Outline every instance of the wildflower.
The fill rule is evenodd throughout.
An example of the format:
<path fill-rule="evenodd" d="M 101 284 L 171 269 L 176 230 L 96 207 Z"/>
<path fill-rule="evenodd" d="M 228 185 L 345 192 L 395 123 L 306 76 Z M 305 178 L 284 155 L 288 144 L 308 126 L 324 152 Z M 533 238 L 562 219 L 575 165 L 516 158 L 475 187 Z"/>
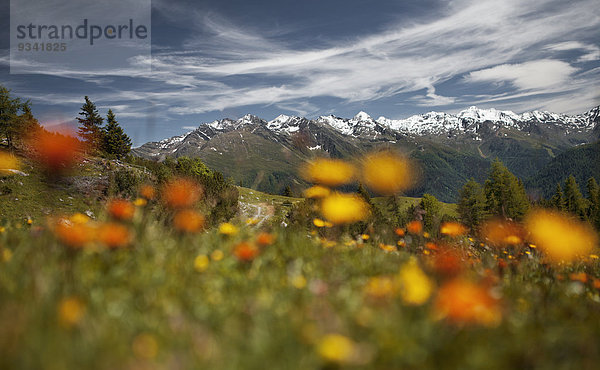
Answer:
<path fill-rule="evenodd" d="M 360 197 L 356 195 L 336 193 L 324 198 L 321 205 L 321 212 L 326 219 L 334 224 L 345 224 L 357 222 L 365 219 L 369 213 L 369 205 Z"/>
<path fill-rule="evenodd" d="M 297 289 L 302 289 L 307 286 L 307 281 L 305 277 L 302 275 L 301 274 L 294 276 L 291 280 L 291 284 Z"/>
<path fill-rule="evenodd" d="M 400 247 L 404 247 L 406 246 L 406 242 L 403 240 L 399 240 L 397 243 L 398 246 Z"/>
<path fill-rule="evenodd" d="M 259 249 L 255 245 L 245 242 L 241 242 L 235 246 L 233 253 L 238 260 L 243 261 L 250 261 L 254 259 L 259 253 Z"/>
<path fill-rule="evenodd" d="M 135 206 L 130 202 L 124 199 L 113 199 L 108 202 L 107 209 L 110 216 L 118 220 L 127 221 L 132 220 L 135 212 Z"/>
<path fill-rule="evenodd" d="M 410 221 L 407 225 L 407 231 L 412 234 L 419 234 L 422 232 L 423 226 L 422 222 L 421 221 L 413 220 L 415 221 Z"/>
<path fill-rule="evenodd" d="M 325 221 L 321 219 L 317 218 L 316 217 L 313 221 L 313 224 L 317 227 L 321 228 L 325 226 Z"/>
<path fill-rule="evenodd" d="M 94 237 L 94 228 L 85 223 L 75 223 L 65 219 L 60 219 L 54 226 L 53 231 L 57 238 L 65 245 L 76 248 L 80 248 L 92 241 Z"/>
<path fill-rule="evenodd" d="M 369 239 L 371 237 L 367 234 L 362 234 L 361 237 L 362 240 L 365 241 Z"/>
<path fill-rule="evenodd" d="M 317 350 L 320 356 L 327 361 L 337 363 L 345 363 L 350 361 L 355 351 L 356 344 L 350 339 L 344 336 L 337 334 L 328 334 L 319 341 Z"/>
<path fill-rule="evenodd" d="M 220 250 L 217 249 L 211 253 L 211 259 L 214 261 L 219 261 L 223 259 L 224 257 L 224 253 Z"/>
<path fill-rule="evenodd" d="M 249 218 L 245 221 L 247 225 L 255 225 L 259 223 L 259 220 L 255 218 Z"/>
<path fill-rule="evenodd" d="M 432 293 L 434 286 L 432 281 L 419 267 L 415 260 L 412 260 L 402 266 L 397 276 L 397 282 L 400 288 L 400 296 L 405 303 L 411 305 L 422 305 L 428 300 Z"/>
<path fill-rule="evenodd" d="M 69 221 L 74 224 L 85 224 L 89 222 L 91 220 L 90 219 L 87 215 L 80 213 L 76 213 L 69 217 Z"/>
<path fill-rule="evenodd" d="M 351 182 L 353 179 L 355 174 L 355 170 L 354 166 L 342 160 L 337 159 L 319 158 L 306 164 L 301 170 L 302 177 L 308 181 L 318 184 L 333 187 L 339 186 Z"/>
<path fill-rule="evenodd" d="M 155 337 L 150 334 L 146 333 L 142 333 L 135 337 L 132 343 L 132 350 L 136 357 L 144 359 L 151 359 L 155 358 L 158 352 L 158 343 L 155 338 Z"/>
<path fill-rule="evenodd" d="M 304 197 L 307 198 L 323 198 L 329 195 L 331 191 L 330 190 L 329 188 L 323 186 L 317 185 L 316 185 L 309 188 L 304 191 Z"/>
<path fill-rule="evenodd" d="M 569 276 L 570 280 L 574 281 L 578 281 L 582 283 L 586 283 L 588 281 L 588 277 L 586 273 L 584 272 L 581 272 L 577 273 L 571 273 Z"/>
<path fill-rule="evenodd" d="M 61 300 L 59 304 L 58 311 L 58 320 L 61 325 L 68 328 L 72 327 L 79 323 L 83 316 L 85 312 L 85 305 L 79 298 L 75 297 L 69 297 Z"/>
<path fill-rule="evenodd" d="M 367 155 L 363 161 L 362 170 L 364 183 L 371 189 L 380 194 L 385 195 L 392 195 L 404 190 L 410 189 L 414 182 L 413 173 L 411 165 L 407 159 L 395 153 L 388 151 L 384 151 Z"/>
<path fill-rule="evenodd" d="M 373 298 L 379 299 L 388 297 L 393 295 L 395 289 L 393 280 L 389 277 L 385 276 L 377 276 L 369 278 L 364 288 L 364 293 L 369 296 Z"/>
<path fill-rule="evenodd" d="M 600 279 L 595 278 L 592 283 L 592 286 L 596 289 L 600 290 Z"/>
<path fill-rule="evenodd" d="M 191 233 L 195 233 L 200 231 L 204 228 L 205 222 L 205 218 L 201 214 L 194 210 L 179 210 L 175 215 L 173 221 L 173 225 L 176 230 L 183 232 Z"/>
<path fill-rule="evenodd" d="M 517 223 L 512 221 L 499 219 L 493 219 L 483 224 L 481 230 L 482 236 L 491 244 L 498 247 L 509 245 L 518 245 L 522 243 L 525 233 L 522 227 Z"/>
<path fill-rule="evenodd" d="M 405 230 L 401 228 L 396 228 L 394 231 L 397 236 L 401 237 L 405 236 Z"/>
<path fill-rule="evenodd" d="M 425 243 L 425 248 L 435 251 L 439 250 L 438 246 L 434 243 L 432 242 L 429 242 Z"/>
<path fill-rule="evenodd" d="M 197 183 L 191 180 L 180 178 L 169 181 L 162 187 L 162 197 L 163 201 L 167 207 L 174 209 L 188 208 L 195 204 L 200 198 L 202 194 L 202 190 Z"/>
<path fill-rule="evenodd" d="M 387 244 L 381 243 L 378 244 L 379 248 L 387 252 L 390 252 L 397 251 L 397 249 L 395 246 Z"/>
<path fill-rule="evenodd" d="M 435 258 L 433 263 L 433 267 L 439 274 L 447 276 L 454 276 L 458 274 L 462 269 L 462 265 L 460 257 L 454 252 L 450 251 L 445 251 L 445 252 L 437 254 Z"/>
<path fill-rule="evenodd" d="M 597 234 L 589 225 L 559 213 L 545 210 L 535 210 L 528 215 L 526 219 L 525 224 L 529 232 L 532 240 L 545 254 L 551 262 L 571 261 L 589 254 L 594 247 L 598 245 L 598 238 Z"/>
<path fill-rule="evenodd" d="M 222 223 L 219 225 L 218 232 L 223 235 L 233 235 L 237 234 L 239 230 L 238 229 L 237 227 L 230 223 L 226 222 L 227 223 Z"/>
<path fill-rule="evenodd" d="M 455 237 L 463 235 L 468 231 L 467 227 L 466 227 L 460 223 L 456 222 L 446 222 L 441 225 L 440 229 L 440 233 L 444 235 L 449 235 L 447 236 Z"/>
<path fill-rule="evenodd" d="M 97 236 L 99 242 L 105 245 L 110 248 L 115 248 L 124 247 L 128 245 L 131 241 L 132 237 L 131 233 L 127 227 L 123 225 L 116 223 L 109 222 L 104 224 L 99 227 Z"/>
<path fill-rule="evenodd" d="M 259 233 L 256 238 L 256 243 L 260 246 L 267 246 L 273 244 L 275 238 L 272 234 L 264 232 Z"/>
<path fill-rule="evenodd" d="M 494 326 L 498 324 L 501 319 L 501 313 L 497 299 L 493 298 L 486 287 L 474 283 L 463 279 L 458 278 L 446 283 L 440 287 L 435 303 L 435 311 L 438 316 L 444 318 L 453 323 L 462 324 L 479 324 L 487 326 Z"/>
<path fill-rule="evenodd" d="M 156 192 L 155 188 L 151 185 L 147 184 L 140 186 L 139 193 L 139 195 L 147 200 L 153 200 L 156 196 Z"/>
<path fill-rule="evenodd" d="M 20 162 L 17 157 L 4 151 L 0 151 L 0 175 L 11 175 L 20 168 Z"/>
<path fill-rule="evenodd" d="M 210 262 L 208 257 L 206 255 L 202 254 L 197 256 L 194 260 L 194 267 L 196 271 L 201 272 L 205 271 L 208 267 Z"/>
<path fill-rule="evenodd" d="M 84 148 L 81 142 L 74 136 L 52 133 L 45 130 L 41 130 L 32 135 L 30 141 L 30 145 L 37 150 L 34 159 L 44 167 L 48 173 L 54 175 L 63 173 L 71 168 L 83 158 L 82 153 Z"/>
<path fill-rule="evenodd" d="M 32 225 L 33 223 L 33 221 L 29 216 L 26 220 L 27 225 Z"/>
<path fill-rule="evenodd" d="M 133 203 L 134 206 L 139 207 L 143 207 L 147 205 L 148 201 L 144 198 L 136 198 Z"/>

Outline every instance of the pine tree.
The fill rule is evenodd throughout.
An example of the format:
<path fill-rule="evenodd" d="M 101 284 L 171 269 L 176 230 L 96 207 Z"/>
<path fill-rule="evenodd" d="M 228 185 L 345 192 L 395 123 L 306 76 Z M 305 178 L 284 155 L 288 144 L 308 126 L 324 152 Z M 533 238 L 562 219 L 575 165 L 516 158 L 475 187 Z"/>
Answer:
<path fill-rule="evenodd" d="M 498 158 L 492 164 L 491 172 L 485 183 L 484 188 L 486 199 L 486 210 L 488 213 L 502 216 L 506 218 L 516 219 L 520 219 L 526 214 L 529 209 L 529 201 L 522 182 L 505 167 Z"/>
<path fill-rule="evenodd" d="M 422 198 L 419 205 L 424 212 L 423 219 L 423 223 L 424 229 L 430 232 L 433 231 L 436 225 L 436 221 L 438 221 L 439 215 L 441 209 L 441 205 L 435 196 L 425 193 Z"/>
<path fill-rule="evenodd" d="M 480 184 L 472 178 L 463 186 L 459 193 L 458 212 L 461 220 L 464 224 L 472 229 L 477 229 L 485 217 L 486 199 L 483 189 Z"/>
<path fill-rule="evenodd" d="M 553 196 L 550 201 L 551 206 L 556 209 L 561 211 L 564 210 L 564 197 L 560 183 L 558 183 L 556 189 L 555 193 Z"/>
<path fill-rule="evenodd" d="M 77 121 L 79 122 L 78 135 L 93 149 L 100 149 L 103 142 L 103 134 L 102 127 L 103 119 L 99 114 L 95 104 L 85 95 L 85 102 L 78 114 L 83 117 L 77 117 Z"/>
<path fill-rule="evenodd" d="M 30 132 L 33 127 L 30 123 L 37 122 L 31 113 L 30 105 L 29 101 L 23 102 L 18 98 L 11 97 L 10 92 L 11 91 L 0 85 L 0 134 L 5 138 L 9 148 L 13 148 L 16 140 L 26 133 Z"/>
<path fill-rule="evenodd" d="M 594 177 L 591 177 L 587 183 L 588 197 L 589 203 L 588 218 L 593 225 L 600 231 L 600 187 L 597 183 Z"/>
<path fill-rule="evenodd" d="M 289 185 L 286 185 L 283 192 L 283 196 L 290 197 L 294 196 L 293 195 L 291 188 Z"/>
<path fill-rule="evenodd" d="M 129 154 L 131 147 L 131 141 L 116 120 L 115 115 L 110 108 L 107 115 L 107 124 L 104 130 L 104 141 L 103 148 L 106 153 L 110 155 L 113 155 L 118 158 L 121 158 Z"/>
<path fill-rule="evenodd" d="M 580 217 L 580 218 L 585 219 L 585 202 L 575 178 L 572 174 L 565 181 L 564 189 L 565 205 L 565 211 L 569 212 Z"/>

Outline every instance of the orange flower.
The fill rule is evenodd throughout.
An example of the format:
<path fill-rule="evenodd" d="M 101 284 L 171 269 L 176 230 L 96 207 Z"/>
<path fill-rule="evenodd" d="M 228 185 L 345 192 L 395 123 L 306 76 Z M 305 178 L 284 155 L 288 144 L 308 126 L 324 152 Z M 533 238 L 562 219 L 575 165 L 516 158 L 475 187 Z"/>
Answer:
<path fill-rule="evenodd" d="M 405 236 L 405 230 L 401 228 L 396 228 L 394 231 L 397 236 L 401 237 Z"/>
<path fill-rule="evenodd" d="M 595 278 L 592 283 L 592 286 L 596 289 L 600 290 L 600 279 Z"/>
<path fill-rule="evenodd" d="M 238 260 L 243 261 L 250 261 L 254 259 L 259 253 L 259 249 L 255 245 L 245 242 L 241 242 L 235 246 L 233 253 Z"/>
<path fill-rule="evenodd" d="M 182 178 L 178 178 L 173 180 L 172 180 L 165 184 L 162 189 L 162 198 L 166 206 L 173 209 L 187 208 L 195 204 L 200 198 L 202 194 L 202 190 L 198 184 L 194 181 Z"/>
<path fill-rule="evenodd" d="M 60 219 L 54 226 L 54 232 L 57 238 L 65 245 L 76 248 L 80 248 L 93 241 L 94 235 L 94 229 L 85 223 L 79 223 L 71 222 L 65 219 Z"/>
<path fill-rule="evenodd" d="M 99 227 L 98 232 L 98 241 L 110 248 L 115 248 L 124 247 L 128 245 L 131 241 L 132 237 L 131 233 L 127 227 L 123 225 L 116 223 L 105 223 Z"/>
<path fill-rule="evenodd" d="M 395 246 L 383 243 L 379 243 L 379 248 L 387 252 L 392 252 L 397 251 L 397 248 Z"/>
<path fill-rule="evenodd" d="M 415 234 L 419 234 L 422 232 L 423 226 L 421 221 L 414 220 L 416 221 L 412 221 L 407 224 L 407 231 L 410 233 Z"/>
<path fill-rule="evenodd" d="M 256 238 L 256 243 L 260 246 L 267 246 L 273 244 L 275 238 L 272 234 L 264 232 L 261 232 Z"/>
<path fill-rule="evenodd" d="M 501 319 L 501 314 L 498 300 L 492 297 L 486 287 L 474 283 L 463 279 L 455 279 L 445 284 L 440 288 L 434 307 L 437 315 L 451 322 L 461 324 L 480 324 L 488 326 L 494 326 L 498 324 Z"/>
<path fill-rule="evenodd" d="M 391 151 L 383 151 L 367 155 L 363 161 L 363 181 L 369 188 L 380 194 L 387 195 L 392 195 L 401 191 L 409 189 L 414 184 L 414 177 L 412 167 L 407 159 Z"/>
<path fill-rule="evenodd" d="M 60 323 L 63 327 L 69 328 L 74 326 L 78 324 L 81 320 L 84 314 L 86 309 L 85 305 L 79 298 L 75 297 L 70 297 L 62 299 L 58 307 L 58 319 Z"/>
<path fill-rule="evenodd" d="M 152 200 L 156 197 L 156 192 L 155 188 L 151 185 L 147 184 L 140 186 L 139 193 L 139 195 L 143 198 L 144 198 L 148 200 Z"/>
<path fill-rule="evenodd" d="M 40 164 L 51 174 L 61 174 L 73 167 L 78 162 L 83 158 L 82 153 L 84 148 L 81 142 L 73 136 L 52 133 L 42 129 L 32 135 L 28 143 L 36 152 L 32 157 Z"/>
<path fill-rule="evenodd" d="M 588 277 L 586 273 L 584 272 L 581 272 L 577 273 L 571 273 L 569 276 L 570 280 L 574 281 L 578 281 L 584 283 L 585 283 L 588 281 Z"/>
<path fill-rule="evenodd" d="M 342 185 L 351 182 L 353 179 L 355 174 L 355 170 L 354 166 L 342 160 L 337 159 L 319 158 L 304 165 L 304 166 L 301 170 L 301 174 L 304 179 L 311 182 L 327 186 L 334 187 Z M 319 189 L 319 193 L 323 193 L 323 189 Z"/>
<path fill-rule="evenodd" d="M 124 199 L 113 199 L 109 201 L 107 206 L 108 212 L 113 218 L 120 220 L 127 221 L 132 219 L 134 215 L 135 211 L 134 205 L 130 202 Z"/>
<path fill-rule="evenodd" d="M 458 254 L 454 252 L 450 251 L 446 251 L 446 252 L 438 254 L 436 256 L 433 263 L 433 266 L 436 271 L 442 275 L 449 276 L 455 276 L 459 274 L 463 268 L 461 260 Z"/>
<path fill-rule="evenodd" d="M 176 230 L 183 232 L 193 233 L 201 231 L 204 227 L 205 223 L 205 218 L 199 213 L 193 210 L 179 210 L 175 215 L 173 220 L 173 224 Z"/>
<path fill-rule="evenodd" d="M 440 233 L 444 235 L 447 235 L 453 237 L 460 236 L 466 234 L 466 233 L 468 229 L 463 225 L 457 222 L 446 222 L 441 225 L 440 229 Z"/>
<path fill-rule="evenodd" d="M 498 247 L 509 245 L 517 245 L 522 244 L 525 236 L 525 233 L 522 227 L 517 223 L 512 221 L 500 219 L 494 219 L 487 222 L 482 226 L 481 231 L 482 237 L 486 239 L 491 244 Z"/>

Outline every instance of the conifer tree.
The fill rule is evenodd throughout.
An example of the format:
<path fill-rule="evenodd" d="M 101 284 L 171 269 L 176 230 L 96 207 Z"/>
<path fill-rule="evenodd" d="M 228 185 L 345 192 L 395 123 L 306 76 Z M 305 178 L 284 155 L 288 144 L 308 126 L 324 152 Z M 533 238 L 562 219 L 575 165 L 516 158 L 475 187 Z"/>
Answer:
<path fill-rule="evenodd" d="M 498 158 L 492 164 L 491 172 L 485 183 L 484 188 L 486 199 L 486 211 L 490 214 L 494 214 L 513 219 L 521 219 L 527 212 L 529 208 L 529 201 L 522 182 L 505 167 Z"/>
<path fill-rule="evenodd" d="M 110 108 L 107 115 L 107 124 L 104 130 L 104 143 L 103 148 L 106 153 L 110 155 L 113 155 L 118 158 L 121 158 L 125 156 L 130 152 L 131 146 L 131 141 L 116 120 L 115 115 Z"/>
<path fill-rule="evenodd" d="M 37 124 L 37 122 L 31 113 L 30 105 L 29 101 L 22 102 L 19 98 L 12 98 L 9 92 L 11 91 L 0 85 L 0 133 L 6 140 L 9 148 L 13 148 L 16 140 L 25 133 L 30 132 L 34 122 Z"/>
<path fill-rule="evenodd" d="M 467 226 L 472 229 L 477 229 L 485 217 L 486 199 L 483 189 L 480 184 L 472 178 L 463 186 L 459 193 L 458 211 L 461 221 Z"/>
<path fill-rule="evenodd" d="M 580 218 L 585 219 L 585 202 L 575 178 L 572 174 L 565 181 L 564 189 L 565 205 L 565 210 L 575 215 L 578 215 Z"/>
<path fill-rule="evenodd" d="M 600 231 L 600 187 L 593 176 L 587 182 L 588 197 L 589 203 L 588 218 L 593 225 Z"/>
<path fill-rule="evenodd" d="M 436 221 L 438 221 L 439 215 L 441 209 L 441 205 L 435 196 L 426 193 L 423 196 L 419 204 L 420 208 L 424 211 L 423 219 L 423 223 L 424 229 L 431 232 L 436 225 Z"/>
<path fill-rule="evenodd" d="M 85 102 L 78 114 L 82 117 L 77 117 L 77 121 L 79 122 L 78 135 L 93 149 L 100 149 L 103 143 L 103 133 L 102 129 L 103 119 L 99 114 L 97 109 L 94 103 L 90 101 L 89 97 L 85 95 Z"/>
<path fill-rule="evenodd" d="M 558 183 L 556 189 L 555 193 L 553 196 L 550 201 L 551 206 L 556 209 L 561 211 L 564 210 L 564 197 L 560 183 Z"/>
<path fill-rule="evenodd" d="M 291 188 L 289 185 L 286 185 L 283 192 L 283 196 L 290 197 L 294 196 L 293 195 Z"/>
<path fill-rule="evenodd" d="M 362 184 L 362 183 L 359 182 L 358 187 L 356 191 L 356 193 L 364 199 L 367 203 L 371 204 L 371 198 L 368 192 Z"/>

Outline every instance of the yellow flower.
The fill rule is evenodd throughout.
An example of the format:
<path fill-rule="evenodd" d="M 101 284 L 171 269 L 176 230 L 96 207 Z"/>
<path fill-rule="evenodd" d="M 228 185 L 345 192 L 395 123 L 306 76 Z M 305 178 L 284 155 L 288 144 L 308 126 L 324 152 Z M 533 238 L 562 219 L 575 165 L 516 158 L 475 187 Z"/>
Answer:
<path fill-rule="evenodd" d="M 315 226 L 320 228 L 325 226 L 325 221 L 321 219 L 317 218 L 316 217 L 313 221 L 313 223 Z"/>
<path fill-rule="evenodd" d="M 387 244 L 381 243 L 379 243 L 379 248 L 383 250 L 388 252 L 392 252 L 397 251 L 397 248 L 395 246 Z"/>
<path fill-rule="evenodd" d="M 367 234 L 362 234 L 361 237 L 361 239 L 365 241 L 369 239 L 371 237 Z"/>
<path fill-rule="evenodd" d="M 363 161 L 363 181 L 369 188 L 382 195 L 391 195 L 409 189 L 415 181 L 411 164 L 407 159 L 391 151 L 383 151 L 381 152 L 373 153 L 366 156 Z"/>
<path fill-rule="evenodd" d="M 11 154 L 7 153 L 3 151 L 0 151 L 0 175 L 9 175 L 14 173 L 13 169 L 14 170 L 19 170 L 20 166 L 20 162 L 19 162 L 18 158 Z"/>
<path fill-rule="evenodd" d="M 247 225 L 254 225 L 258 224 L 259 220 L 255 218 L 249 218 L 245 221 Z"/>
<path fill-rule="evenodd" d="M 353 354 L 355 351 L 355 345 L 352 340 L 344 336 L 337 334 L 328 334 L 321 339 L 318 344 L 318 352 L 321 357 L 327 361 L 331 362 L 342 363 L 349 362 L 352 358 Z"/>
<path fill-rule="evenodd" d="M 226 235 L 234 235 L 238 233 L 238 231 L 239 231 L 237 227 L 230 223 L 226 222 L 227 223 L 221 223 L 219 226 L 218 232 L 221 234 Z"/>
<path fill-rule="evenodd" d="M 210 262 L 208 257 L 206 255 L 202 254 L 197 256 L 194 260 L 194 267 L 196 271 L 201 272 L 205 271 L 208 267 Z"/>
<path fill-rule="evenodd" d="M 3 226 L 0 226 L 0 233 L 4 233 L 6 230 L 7 229 Z"/>
<path fill-rule="evenodd" d="M 27 218 L 26 222 L 28 225 L 32 225 L 33 224 L 33 220 L 31 218 Z"/>
<path fill-rule="evenodd" d="M 307 285 L 307 281 L 305 277 L 302 275 L 296 275 L 291 279 L 291 283 L 294 287 L 298 289 L 302 289 Z"/>
<path fill-rule="evenodd" d="M 211 259 L 214 261 L 219 261 L 223 259 L 224 257 L 224 253 L 220 250 L 216 250 L 211 253 Z"/>
<path fill-rule="evenodd" d="M 87 215 L 80 213 L 74 213 L 68 220 L 74 224 L 86 224 L 90 219 Z"/>
<path fill-rule="evenodd" d="M 60 303 L 58 309 L 58 319 L 61 325 L 65 327 L 71 327 L 79 323 L 85 312 L 85 306 L 83 302 L 78 298 L 74 297 L 69 297 L 63 299 Z"/>
<path fill-rule="evenodd" d="M 446 222 L 441 225 L 440 229 L 440 233 L 444 235 L 447 235 L 453 237 L 460 236 L 466 234 L 466 233 L 468 229 L 463 225 L 457 222 Z"/>
<path fill-rule="evenodd" d="M 304 191 L 304 197 L 307 198 L 322 198 L 328 196 L 331 192 L 329 188 L 323 186 L 317 185 L 316 185 L 309 188 Z"/>
<path fill-rule="evenodd" d="M 347 194 L 335 193 L 323 199 L 321 206 L 321 213 L 326 219 L 334 224 L 345 224 L 352 223 L 363 220 L 369 215 L 369 205 L 359 196 L 351 194 Z"/>
<path fill-rule="evenodd" d="M 351 182 L 353 179 L 355 174 L 355 170 L 354 166 L 342 160 L 337 159 L 319 158 L 306 164 L 301 170 L 302 177 L 308 181 L 319 184 L 334 187 L 342 185 Z"/>
<path fill-rule="evenodd" d="M 385 276 L 376 276 L 370 278 L 365 286 L 364 291 L 365 294 L 373 298 L 385 298 L 393 295 L 395 288 L 393 280 L 389 277 Z"/>
<path fill-rule="evenodd" d="M 134 200 L 133 205 L 137 207 L 143 207 L 147 205 L 147 200 L 143 198 L 138 198 Z"/>
<path fill-rule="evenodd" d="M 423 305 L 429 298 L 433 291 L 434 285 L 432 281 L 420 268 L 415 260 L 411 260 L 411 261 L 403 265 L 396 278 L 400 288 L 400 296 L 406 304 L 413 305 Z"/>
<path fill-rule="evenodd" d="M 528 231 L 533 242 L 544 252 L 548 259 L 554 262 L 571 261 L 589 254 L 598 244 L 598 237 L 596 232 L 588 225 L 563 214 L 546 210 L 533 210 L 526 218 L 525 224 Z"/>

